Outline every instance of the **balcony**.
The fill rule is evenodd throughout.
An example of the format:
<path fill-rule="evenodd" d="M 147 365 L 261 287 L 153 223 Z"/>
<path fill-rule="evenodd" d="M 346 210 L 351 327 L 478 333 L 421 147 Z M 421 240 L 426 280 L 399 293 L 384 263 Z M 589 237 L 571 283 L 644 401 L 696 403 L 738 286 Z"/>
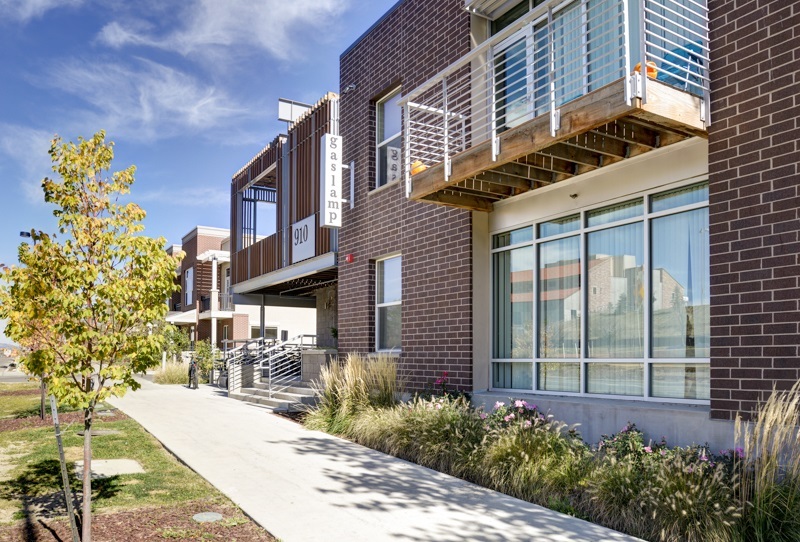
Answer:
<path fill-rule="evenodd" d="M 694 137 L 706 138 L 709 121 L 708 36 L 707 8 L 704 0 L 577 0 L 568 2 L 554 0 L 538 6 L 404 98 L 406 193 L 411 199 L 481 211 L 491 211 L 495 202 L 546 186 Z M 486 0 L 467 0 L 467 7 L 473 12 L 498 3 Z"/>
<path fill-rule="evenodd" d="M 200 318 L 203 319 L 214 317 L 230 317 L 230 314 L 220 314 L 223 313 L 229 313 L 234 312 L 235 308 L 231 294 L 214 292 L 200 296 L 201 313 Z M 212 296 L 216 296 L 217 304 L 213 303 L 214 300 Z"/>

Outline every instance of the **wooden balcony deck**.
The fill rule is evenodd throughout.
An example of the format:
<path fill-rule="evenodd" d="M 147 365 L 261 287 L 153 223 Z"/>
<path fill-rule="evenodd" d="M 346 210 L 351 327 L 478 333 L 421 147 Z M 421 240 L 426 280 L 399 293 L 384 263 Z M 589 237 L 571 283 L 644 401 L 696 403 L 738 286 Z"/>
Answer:
<path fill-rule="evenodd" d="M 702 98 L 652 79 L 646 81 L 647 102 L 635 97 L 630 106 L 625 103 L 625 79 L 620 79 L 608 85 L 565 104 L 561 108 L 560 128 L 555 137 L 551 136 L 549 115 L 539 116 L 500 134 L 499 156 L 493 161 L 491 140 L 484 141 L 451 157 L 451 176 L 445 179 L 444 164 L 440 163 L 412 176 L 410 199 L 474 210 L 491 212 L 494 202 L 512 197 L 595 170 L 692 137 L 707 138 L 706 125 L 701 119 Z"/>

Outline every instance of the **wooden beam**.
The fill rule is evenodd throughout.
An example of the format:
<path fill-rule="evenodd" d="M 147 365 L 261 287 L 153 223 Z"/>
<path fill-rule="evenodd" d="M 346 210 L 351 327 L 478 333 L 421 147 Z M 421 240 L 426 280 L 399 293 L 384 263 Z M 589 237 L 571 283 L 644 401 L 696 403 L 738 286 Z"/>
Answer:
<path fill-rule="evenodd" d="M 632 143 L 650 149 L 654 149 L 660 147 L 660 132 L 647 125 L 629 122 L 632 117 L 626 117 L 596 128 L 589 132 L 594 133 L 628 143 Z"/>
<path fill-rule="evenodd" d="M 493 204 L 491 200 L 481 197 L 466 195 L 459 195 L 442 192 L 428 194 L 423 198 L 419 198 L 420 201 L 429 202 L 449 206 L 478 211 L 489 212 L 493 211 Z"/>
<path fill-rule="evenodd" d="M 702 100 L 701 98 L 655 80 L 648 80 L 646 86 L 647 100 L 633 116 L 646 120 L 656 125 L 667 128 L 673 131 L 707 139 L 708 133 L 704 122 L 700 120 L 700 115 Z"/>
<path fill-rule="evenodd" d="M 511 175 L 497 170 L 489 170 L 471 179 L 464 180 L 464 184 L 472 180 L 506 187 L 518 192 L 529 191 L 532 187 L 532 183 L 529 179 Z"/>

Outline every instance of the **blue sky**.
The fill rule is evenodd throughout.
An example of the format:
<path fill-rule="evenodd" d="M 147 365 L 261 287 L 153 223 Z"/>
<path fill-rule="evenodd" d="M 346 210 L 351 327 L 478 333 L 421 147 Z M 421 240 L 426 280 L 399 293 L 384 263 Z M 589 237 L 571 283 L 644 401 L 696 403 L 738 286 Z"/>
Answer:
<path fill-rule="evenodd" d="M 328 91 L 338 91 L 339 55 L 397 0 L 51 0 L 0 0 L 0 186 L 3 190 L 0 211 L 0 264 L 16 264 L 20 230 L 55 230 L 52 209 L 43 203 L 40 181 L 51 173 L 48 149 L 54 133 L 67 140 L 90 136 L 101 128 L 116 145 L 114 171 L 135 163 L 137 171 L 131 197 L 147 211 L 146 234 L 175 243 L 196 224 L 228 228 L 230 177 L 279 132 L 285 132 L 285 124 L 277 120 L 278 97 L 314 102 Z"/>

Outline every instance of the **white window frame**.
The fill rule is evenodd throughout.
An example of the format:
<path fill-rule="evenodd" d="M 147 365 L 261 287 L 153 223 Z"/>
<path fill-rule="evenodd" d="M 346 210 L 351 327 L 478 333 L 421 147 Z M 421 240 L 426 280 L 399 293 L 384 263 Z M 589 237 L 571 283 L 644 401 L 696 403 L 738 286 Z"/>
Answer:
<path fill-rule="evenodd" d="M 380 138 L 380 128 L 385 105 L 390 101 L 399 95 L 401 95 L 402 87 L 396 87 L 383 98 L 376 102 L 376 131 L 375 164 L 376 170 L 375 187 L 376 189 L 397 183 L 403 178 L 401 170 L 397 180 L 393 181 L 388 181 L 382 184 L 381 183 L 380 158 L 380 152 L 383 147 L 387 146 L 389 142 L 402 135 L 402 110 L 398 106 L 398 114 L 400 114 L 399 131 L 393 134 L 388 135 L 382 141 Z"/>
<path fill-rule="evenodd" d="M 184 296 L 185 306 L 188 307 L 193 303 L 194 275 L 194 268 L 190 267 L 185 271 L 184 276 Z"/>
<path fill-rule="evenodd" d="M 520 358 L 497 358 L 490 356 L 489 378 L 492 383 L 494 363 L 532 363 L 532 388 L 489 388 L 494 391 L 507 391 L 515 393 L 585 397 L 591 398 L 705 405 L 710 404 L 710 399 L 690 399 L 654 397 L 651 392 L 651 366 L 655 364 L 710 364 L 710 358 L 657 358 L 652 356 L 651 348 L 650 309 L 645 306 L 643 328 L 644 354 L 642 358 L 591 358 L 587 356 L 586 343 L 583 339 L 587 324 L 587 301 L 586 236 L 592 232 L 631 223 L 644 222 L 643 239 L 643 276 L 646 293 L 651 291 L 651 276 L 650 232 L 652 220 L 665 216 L 708 207 L 708 202 L 696 203 L 655 212 L 650 209 L 651 196 L 708 181 L 708 176 L 704 175 L 675 183 L 588 205 L 579 209 L 539 218 L 533 221 L 518 224 L 512 227 L 490 232 L 490 240 L 496 235 L 528 227 L 533 229 L 533 240 L 520 242 L 496 249 L 490 249 L 490 255 L 526 246 L 534 246 L 534 299 L 538 299 L 538 244 L 576 235 L 580 236 L 580 254 L 582 270 L 581 293 L 581 310 L 582 344 L 580 357 L 552 359 L 538 357 L 538 303 L 533 303 L 533 315 L 534 329 L 532 357 L 528 359 Z M 593 394 L 587 392 L 587 366 L 593 363 L 627 363 L 643 365 L 643 396 Z M 555 362 L 580 363 L 580 392 L 537 390 L 539 362 L 544 363 Z M 643 211 L 640 216 L 594 226 L 588 226 L 587 217 L 590 212 L 618 203 L 634 200 L 639 199 L 643 201 Z M 576 214 L 580 214 L 580 226 L 577 230 L 545 237 L 539 236 L 538 225 Z M 490 334 L 492 345 L 490 352 L 494 353 L 495 329 L 494 315 L 490 311 Z M 492 286 L 496 279 L 492 265 L 490 280 Z"/>
<path fill-rule="evenodd" d="M 394 352 L 399 353 L 401 348 L 388 349 L 380 347 L 380 308 L 392 306 L 401 306 L 401 314 L 402 312 L 402 254 L 396 253 L 380 258 L 375 261 L 375 301 L 375 352 Z M 400 258 L 400 276 L 401 292 L 399 301 L 395 301 L 382 303 L 378 303 L 380 286 L 383 282 L 380 278 L 380 270 L 384 268 L 382 263 L 395 258 Z M 402 336 L 402 324 L 401 326 L 401 338 Z"/>

